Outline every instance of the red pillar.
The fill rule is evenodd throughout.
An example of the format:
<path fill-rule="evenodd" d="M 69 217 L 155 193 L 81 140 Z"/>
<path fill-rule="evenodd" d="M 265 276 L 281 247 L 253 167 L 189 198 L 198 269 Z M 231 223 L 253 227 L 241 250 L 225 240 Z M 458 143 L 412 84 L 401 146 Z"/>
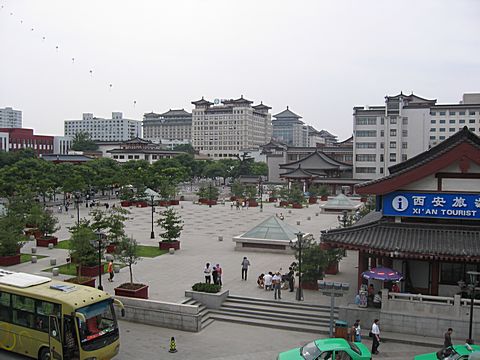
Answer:
<path fill-rule="evenodd" d="M 364 271 L 368 270 L 368 258 L 364 252 L 359 251 L 358 256 L 358 286 L 357 290 L 359 290 L 362 284 L 362 275 L 361 275 Z"/>
<path fill-rule="evenodd" d="M 431 290 L 430 288 L 431 295 L 438 296 L 439 284 L 439 262 L 435 260 L 432 264 L 431 279 Z"/>
<path fill-rule="evenodd" d="M 377 267 L 377 258 L 375 257 L 371 257 L 370 260 L 370 264 L 371 268 Z"/>

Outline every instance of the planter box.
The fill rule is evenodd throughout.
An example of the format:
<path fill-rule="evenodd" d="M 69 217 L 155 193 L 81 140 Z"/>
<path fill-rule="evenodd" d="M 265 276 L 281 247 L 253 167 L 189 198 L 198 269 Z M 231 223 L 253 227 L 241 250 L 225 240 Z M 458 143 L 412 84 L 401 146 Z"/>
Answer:
<path fill-rule="evenodd" d="M 135 204 L 134 205 L 137 207 L 144 208 L 144 207 L 148 207 L 148 203 L 145 201 L 137 201 L 133 203 Z"/>
<path fill-rule="evenodd" d="M 120 203 L 122 207 L 130 207 L 132 204 L 132 202 L 130 201 L 121 201 Z"/>
<path fill-rule="evenodd" d="M 1 256 L 0 259 L 0 266 L 10 266 L 20 264 L 20 254 L 15 254 L 17 255 L 9 256 Z"/>
<path fill-rule="evenodd" d="M 318 199 L 316 198 L 318 197 L 310 197 L 309 200 L 309 204 L 316 204 Z"/>
<path fill-rule="evenodd" d="M 98 276 L 99 272 L 99 266 L 97 265 L 98 266 L 93 266 L 89 267 L 87 266 L 82 266 L 80 275 L 83 276 L 90 277 L 94 277 Z M 104 268 L 103 264 L 100 268 L 101 268 L 101 273 L 104 274 Z"/>
<path fill-rule="evenodd" d="M 199 198 L 198 202 L 201 204 L 206 204 L 208 201 L 208 199 L 200 198 Z"/>
<path fill-rule="evenodd" d="M 279 206 L 281 207 L 285 207 L 289 205 L 288 201 L 280 201 L 280 202 Z"/>
<path fill-rule="evenodd" d="M 362 197 L 360 200 L 361 202 L 366 203 L 367 202 L 367 198 Z"/>
<path fill-rule="evenodd" d="M 328 201 L 328 195 L 322 195 L 321 197 L 321 201 Z"/>
<path fill-rule="evenodd" d="M 295 209 L 301 209 L 303 208 L 302 204 L 294 203 L 293 202 L 292 207 Z"/>
<path fill-rule="evenodd" d="M 208 205 L 217 205 L 217 200 L 207 200 L 205 204 Z"/>
<path fill-rule="evenodd" d="M 36 241 L 37 247 L 47 247 L 50 245 L 48 244 L 53 244 L 55 247 L 58 243 L 58 238 L 53 236 L 49 236 L 47 237 L 40 237 L 36 238 Z"/>
<path fill-rule="evenodd" d="M 171 200 L 168 202 L 170 206 L 180 205 L 179 204 L 179 200 Z"/>
<path fill-rule="evenodd" d="M 175 250 L 179 250 L 180 248 L 180 241 L 177 240 L 177 241 L 168 242 L 164 241 L 160 241 L 159 244 L 159 248 L 162 250 L 169 250 L 169 248 L 174 248 Z"/>
<path fill-rule="evenodd" d="M 27 237 L 34 236 L 34 238 L 38 238 L 42 236 L 43 236 L 43 234 L 40 230 L 36 229 L 27 229 L 29 230 L 25 230 L 24 232 Z"/>
<path fill-rule="evenodd" d="M 231 196 L 230 199 L 230 201 L 236 201 L 237 199 L 237 197 L 235 196 Z"/>
<path fill-rule="evenodd" d="M 138 284 L 133 284 L 140 286 L 136 289 L 132 289 L 126 288 L 121 287 L 124 285 L 131 285 L 127 283 L 128 284 L 122 284 L 120 287 L 114 288 L 115 294 L 117 296 L 122 296 L 127 297 L 144 299 L 148 299 L 148 285 Z"/>
<path fill-rule="evenodd" d="M 325 274 L 331 275 L 335 275 L 338 274 L 339 270 L 339 263 L 337 262 L 332 262 L 334 263 L 330 263 L 325 270 Z"/>
<path fill-rule="evenodd" d="M 193 299 L 201 303 L 210 309 L 217 309 L 221 307 L 224 301 L 228 298 L 229 294 L 229 290 L 221 291 L 217 293 L 211 293 L 201 292 L 190 290 L 185 290 L 185 297 Z"/>
<path fill-rule="evenodd" d="M 270 197 L 268 200 L 268 202 L 272 203 L 277 201 L 277 198 L 275 197 Z"/>
<path fill-rule="evenodd" d="M 318 290 L 318 283 L 316 282 L 302 282 L 302 286 L 301 284 L 302 289 L 309 290 Z"/>
<path fill-rule="evenodd" d="M 249 206 L 250 207 L 257 207 L 258 205 L 257 201 L 255 200 L 248 200 Z"/>
<path fill-rule="evenodd" d="M 77 279 L 79 279 L 76 277 L 71 278 L 67 279 L 64 281 L 80 285 L 87 286 L 95 288 L 96 280 L 95 278 L 88 278 L 86 277 L 82 279 L 81 278 L 79 282 Z"/>
<path fill-rule="evenodd" d="M 165 200 L 160 200 L 159 202 L 159 206 L 165 207 L 169 206 L 169 201 Z"/>

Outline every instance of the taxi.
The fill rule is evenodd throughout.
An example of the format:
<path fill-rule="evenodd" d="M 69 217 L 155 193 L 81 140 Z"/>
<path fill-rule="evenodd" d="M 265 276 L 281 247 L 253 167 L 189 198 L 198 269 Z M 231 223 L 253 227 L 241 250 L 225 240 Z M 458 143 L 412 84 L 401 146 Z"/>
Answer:
<path fill-rule="evenodd" d="M 371 359 L 371 354 L 367 347 L 364 344 L 355 342 L 350 342 L 342 338 L 329 338 L 325 339 L 319 339 L 306 344 L 304 346 L 286 351 L 279 354 L 276 360 L 356 360 L 367 360 Z"/>
<path fill-rule="evenodd" d="M 468 345 L 456 345 L 448 348 L 444 350 L 443 349 L 435 353 L 429 353 L 415 356 L 413 360 L 480 360 L 480 346 L 476 345 Z"/>

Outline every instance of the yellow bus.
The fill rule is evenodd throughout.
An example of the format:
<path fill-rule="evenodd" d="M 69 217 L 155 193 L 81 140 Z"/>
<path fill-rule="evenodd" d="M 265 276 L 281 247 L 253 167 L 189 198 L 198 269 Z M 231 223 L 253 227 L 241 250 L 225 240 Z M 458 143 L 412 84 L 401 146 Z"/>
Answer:
<path fill-rule="evenodd" d="M 113 305 L 119 306 L 123 316 L 124 310 L 122 303 L 104 292 L 94 288 L 60 281 L 56 281 L 49 278 L 25 273 L 0 270 L 0 348 L 40 360 L 106 360 L 111 359 L 119 353 L 119 330 Z"/>

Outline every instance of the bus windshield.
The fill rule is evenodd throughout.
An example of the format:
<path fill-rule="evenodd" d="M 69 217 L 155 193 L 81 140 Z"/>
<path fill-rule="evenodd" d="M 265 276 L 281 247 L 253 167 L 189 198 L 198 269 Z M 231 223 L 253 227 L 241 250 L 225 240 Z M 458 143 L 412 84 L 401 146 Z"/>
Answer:
<path fill-rule="evenodd" d="M 106 300 L 80 308 L 76 312 L 83 314 L 86 321 L 78 319 L 79 332 L 81 345 L 91 342 L 96 339 L 102 338 L 106 335 L 114 332 L 118 333 L 117 326 L 112 300 Z"/>

